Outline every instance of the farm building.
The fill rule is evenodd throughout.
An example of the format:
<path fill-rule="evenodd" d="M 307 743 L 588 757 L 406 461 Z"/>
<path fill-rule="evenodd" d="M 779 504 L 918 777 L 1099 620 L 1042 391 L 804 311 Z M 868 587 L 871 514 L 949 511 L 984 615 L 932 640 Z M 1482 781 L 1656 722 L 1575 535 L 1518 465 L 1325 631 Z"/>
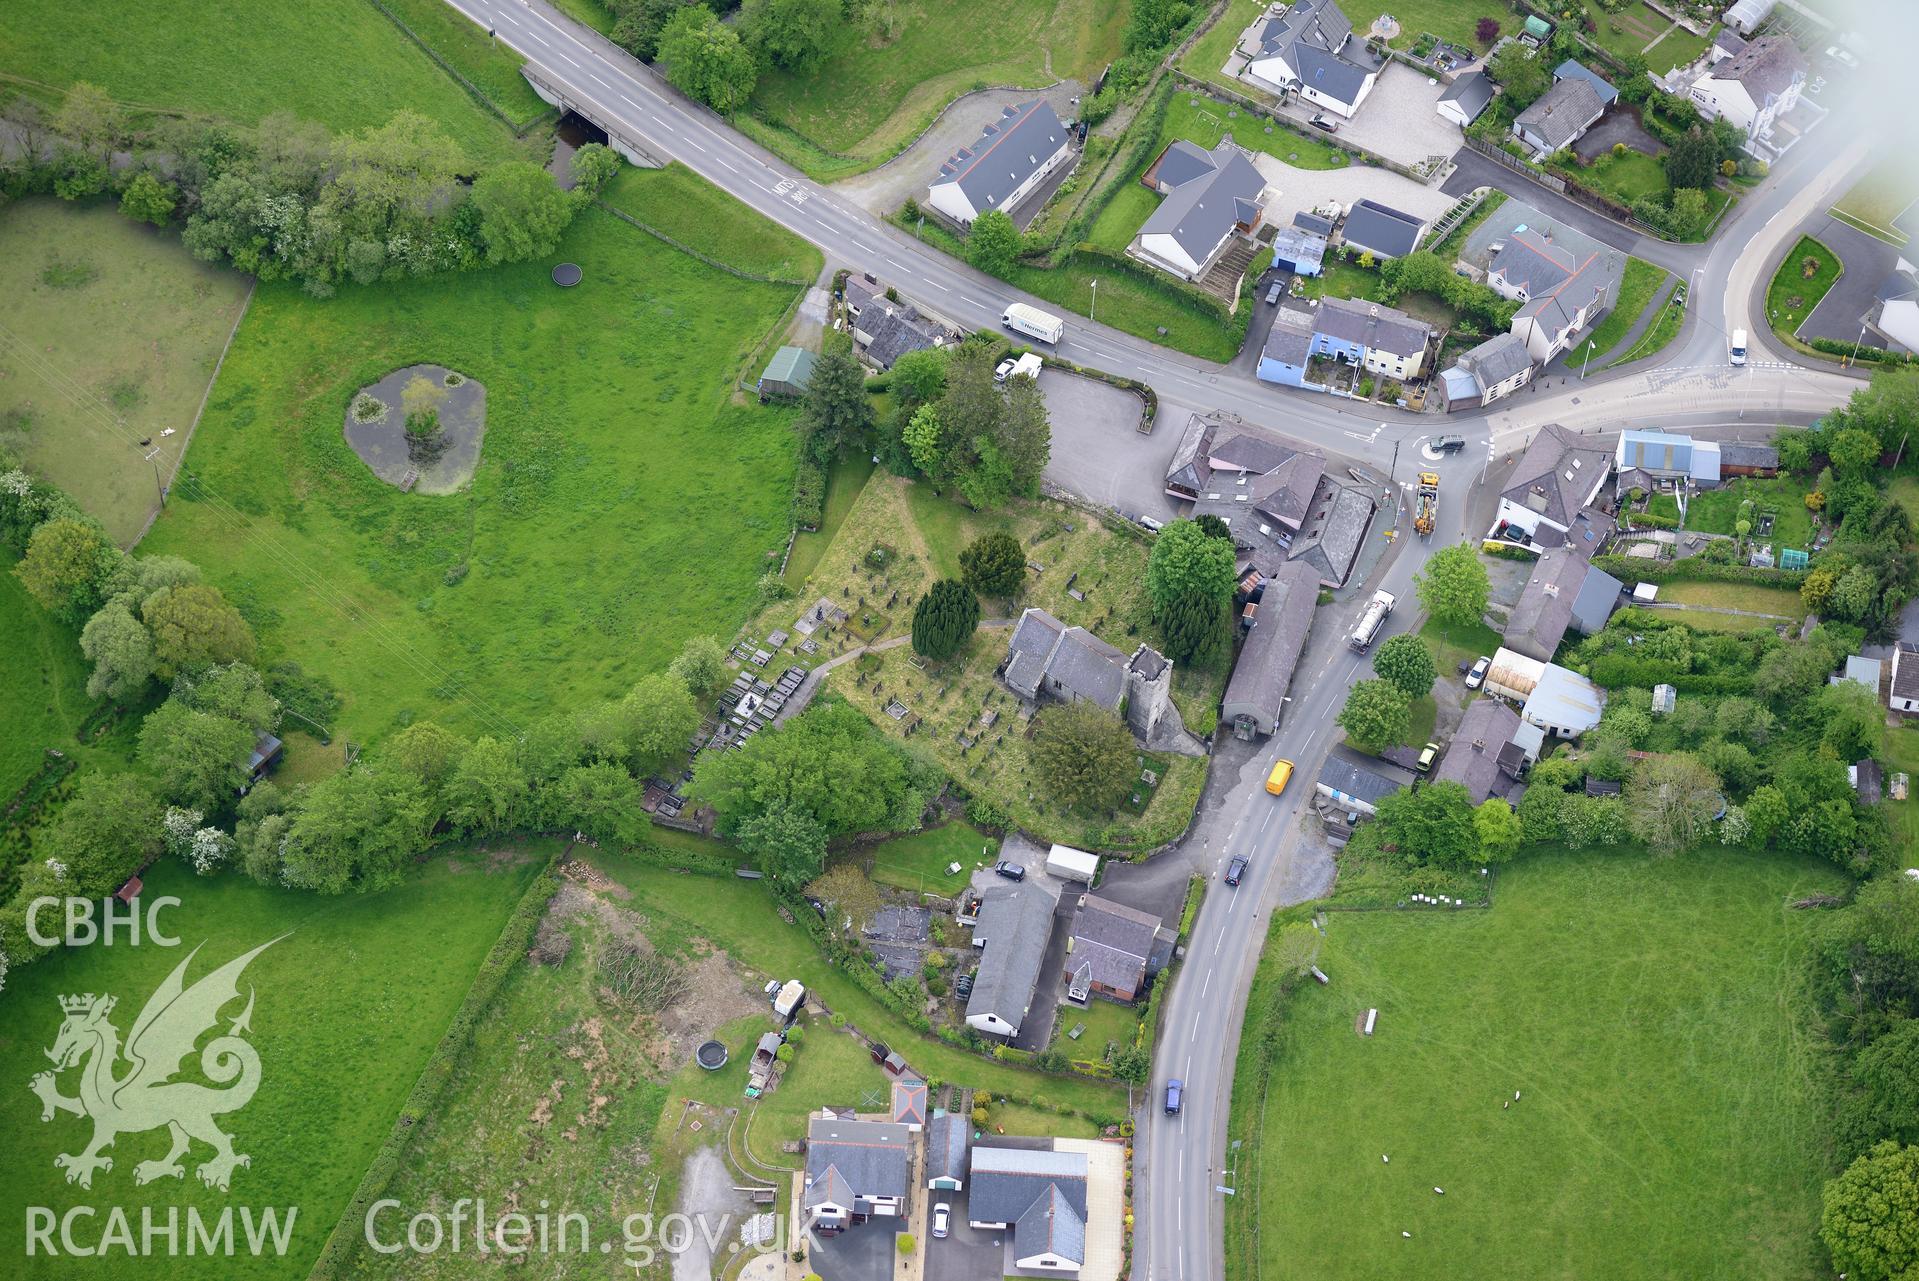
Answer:
<path fill-rule="evenodd" d="M 762 399 L 777 396 L 795 398 L 803 394 L 808 387 L 817 358 L 814 352 L 795 346 L 782 346 L 775 354 L 758 381 L 757 388 Z"/>

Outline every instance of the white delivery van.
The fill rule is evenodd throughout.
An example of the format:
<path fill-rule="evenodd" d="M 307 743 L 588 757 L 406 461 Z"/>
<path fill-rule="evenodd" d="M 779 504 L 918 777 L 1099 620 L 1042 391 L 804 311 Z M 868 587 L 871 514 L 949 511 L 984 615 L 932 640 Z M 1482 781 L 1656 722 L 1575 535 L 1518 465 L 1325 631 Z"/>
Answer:
<path fill-rule="evenodd" d="M 1729 346 L 1730 363 L 1735 366 L 1744 366 L 1747 362 L 1748 346 L 1747 331 L 1743 329 L 1736 329 L 1731 336 Z"/>
<path fill-rule="evenodd" d="M 1063 335 L 1063 321 L 1058 317 L 1023 304 L 1014 303 L 1003 312 L 1002 323 L 1006 328 L 1049 344 L 1056 344 Z"/>

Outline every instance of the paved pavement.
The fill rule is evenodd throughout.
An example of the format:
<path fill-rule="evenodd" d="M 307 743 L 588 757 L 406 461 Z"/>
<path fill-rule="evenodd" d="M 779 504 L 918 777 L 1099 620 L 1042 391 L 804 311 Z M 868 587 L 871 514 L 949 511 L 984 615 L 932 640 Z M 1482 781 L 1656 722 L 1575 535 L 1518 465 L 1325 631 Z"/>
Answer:
<path fill-rule="evenodd" d="M 966 1193 L 937 1191 L 929 1194 L 935 1203 L 944 1201 L 951 1206 L 949 1237 L 943 1239 L 929 1239 L 926 1245 L 925 1281 L 999 1281 L 1002 1276 L 1003 1234 L 969 1226 Z"/>
<path fill-rule="evenodd" d="M 1860 341 L 1862 320 L 1874 301 L 1879 288 L 1901 257 L 1898 249 L 1820 212 L 1801 231 L 1815 238 L 1840 257 L 1844 269 L 1820 303 L 1800 325 L 1797 336 L 1809 340 L 1817 336 L 1849 344 Z M 1864 334 L 1863 345 L 1884 349 L 1886 341 L 1869 331 Z"/>
<path fill-rule="evenodd" d="M 1302 169 L 1260 152 L 1252 157 L 1253 163 L 1269 184 L 1270 198 L 1263 215 L 1266 224 L 1289 226 L 1296 212 L 1312 210 L 1330 201 L 1346 208 L 1363 197 L 1431 221 L 1458 202 L 1455 197 L 1391 171 L 1355 163 L 1343 169 Z"/>
<path fill-rule="evenodd" d="M 1161 403 L 1151 434 L 1137 431 L 1143 402 L 1137 393 L 1059 370 L 1047 369 L 1037 379 L 1052 423 L 1052 453 L 1045 475 L 1048 482 L 1095 502 L 1106 504 L 1132 517 L 1144 514 L 1168 521 L 1178 515 L 1175 506 L 1165 494 L 1162 483 L 1167 464 L 1193 411 L 1187 407 Z"/>
<path fill-rule="evenodd" d="M 1640 122 L 1637 109 L 1626 103 L 1615 103 L 1589 131 L 1574 143 L 1573 150 L 1580 159 L 1590 163 L 1594 158 L 1610 151 L 1616 143 L 1623 142 L 1630 148 L 1655 157 L 1664 153 L 1668 148 L 1648 132 Z"/>

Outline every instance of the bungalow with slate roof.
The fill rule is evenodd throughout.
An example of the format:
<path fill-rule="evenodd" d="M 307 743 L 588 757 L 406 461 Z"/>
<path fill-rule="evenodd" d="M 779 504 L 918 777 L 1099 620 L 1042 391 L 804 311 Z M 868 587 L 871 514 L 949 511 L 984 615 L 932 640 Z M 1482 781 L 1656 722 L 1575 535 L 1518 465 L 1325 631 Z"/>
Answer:
<path fill-rule="evenodd" d="M 1375 302 L 1327 296 L 1314 312 L 1314 329 L 1311 354 L 1336 357 L 1380 375 L 1402 380 L 1417 378 L 1423 370 L 1428 346 L 1435 334 L 1431 325 L 1395 308 Z"/>
<path fill-rule="evenodd" d="M 1601 630 L 1618 605 L 1622 584 L 1611 575 L 1590 565 L 1590 550 L 1569 545 L 1546 549 L 1535 562 L 1520 595 L 1509 615 L 1503 638 L 1507 648 L 1540 661 L 1550 661 L 1569 627 L 1589 636 Z"/>
<path fill-rule="evenodd" d="M 1162 923 L 1158 917 L 1088 892 L 1081 897 L 1069 938 L 1063 976 L 1072 994 L 1095 993 L 1123 1003 L 1137 999 L 1149 974 L 1157 971 L 1156 957 L 1162 964 L 1170 947 L 1170 939 L 1162 941 Z"/>
<path fill-rule="evenodd" d="M 809 1120 L 805 1177 L 801 1201 L 811 1229 L 832 1233 L 875 1216 L 893 1217 L 905 1214 L 912 1178 L 913 1128 L 889 1122 L 847 1119 L 829 1109 Z"/>
<path fill-rule="evenodd" d="M 1412 772 L 1380 760 L 1365 758 L 1347 748 L 1335 747 L 1323 763 L 1315 788 L 1316 792 L 1343 808 L 1368 816 L 1376 815 L 1378 804 L 1387 797 L 1411 784 L 1414 778 Z"/>
<path fill-rule="evenodd" d="M 843 289 L 843 308 L 859 359 L 884 372 L 902 355 L 910 351 L 942 347 L 959 342 L 962 336 L 958 331 L 920 313 L 911 303 L 890 297 L 871 275 L 849 277 Z"/>
<path fill-rule="evenodd" d="M 1557 81 L 1536 101 L 1517 116 L 1512 125 L 1512 134 L 1531 151 L 1535 161 L 1540 161 L 1575 142 L 1605 113 L 1605 103 L 1590 81 L 1576 77 Z"/>
<path fill-rule="evenodd" d="M 1303 101 L 1351 119 L 1374 86 L 1385 63 L 1353 31 L 1350 22 L 1333 0 L 1297 0 L 1283 12 L 1268 17 L 1252 36 L 1255 44 L 1246 69 L 1248 75 L 1278 94 L 1294 93 Z"/>
<path fill-rule="evenodd" d="M 1901 640 L 1893 653 L 1888 702 L 1890 709 L 1901 712 L 1919 712 L 1919 648 Z"/>
<path fill-rule="evenodd" d="M 969 1163 L 968 1222 L 976 1229 L 1012 1231 L 1010 1258 L 1016 1269 L 1075 1276 L 1085 1263 L 1089 1172 L 1085 1153 L 1036 1148 L 975 1145 Z"/>
<path fill-rule="evenodd" d="M 1236 660 L 1221 708 L 1220 718 L 1244 737 L 1275 733 L 1288 700 L 1290 683 L 1303 651 L 1316 608 L 1319 585 L 1317 569 L 1303 560 L 1282 563 L 1262 585 L 1251 628 Z"/>
<path fill-rule="evenodd" d="M 1536 539 L 1541 528 L 1551 527 L 1563 536 L 1570 530 L 1581 510 L 1592 506 L 1611 475 L 1612 453 L 1557 424 L 1549 424 L 1535 436 L 1513 471 L 1499 501 L 1493 535 L 1500 536 L 1515 528 Z"/>
<path fill-rule="evenodd" d="M 1265 179 L 1230 138 L 1223 138 L 1210 153 L 1185 139 L 1171 143 L 1141 181 L 1166 197 L 1145 221 L 1128 250 L 1133 256 L 1191 282 L 1206 274 L 1233 238 L 1251 239 L 1259 226 L 1266 192 Z"/>
<path fill-rule="evenodd" d="M 1377 261 L 1401 257 L 1413 253 L 1428 224 L 1422 219 L 1367 199 L 1361 199 L 1353 204 L 1340 228 L 1340 238 L 1343 244 L 1357 252 L 1370 253 Z"/>
<path fill-rule="evenodd" d="M 971 1118 L 937 1109 L 927 1129 L 927 1186 L 930 1190 L 949 1191 L 963 1191 L 967 1171 L 971 1129 Z"/>
<path fill-rule="evenodd" d="M 1151 740 L 1163 724 L 1180 725 L 1170 697 L 1173 664 L 1161 654 L 1142 642 L 1130 658 L 1082 627 L 1068 627 L 1044 609 L 1027 608 L 1016 625 L 998 675 L 1010 690 L 1029 702 L 1087 700 L 1124 717 L 1139 740 Z"/>
<path fill-rule="evenodd" d="M 1799 104 L 1806 80 L 1807 62 L 1796 46 L 1783 36 L 1767 35 L 1752 41 L 1732 55 L 1712 62 L 1692 84 L 1688 96 L 1705 119 L 1725 119 L 1746 134 L 1750 149 L 1759 148 L 1772 157 L 1788 148 L 1798 137 L 1790 133 L 1779 139 L 1784 145 L 1775 147 L 1775 124 Z"/>
<path fill-rule="evenodd" d="M 992 887 L 984 891 L 972 939 L 973 946 L 981 950 L 982 957 L 966 1007 L 965 1022 L 982 1033 L 1011 1038 L 1017 1035 L 1034 1001 L 1035 990 L 1052 930 L 1055 903 L 1048 893 L 1034 883 Z"/>
<path fill-rule="evenodd" d="M 1513 801 L 1515 792 L 1524 790 L 1519 780 L 1526 766 L 1523 750 L 1514 746 L 1512 741 L 1522 722 L 1516 712 L 1494 698 L 1478 698 L 1469 704 L 1433 775 L 1434 781 L 1457 782 L 1465 787 L 1474 806 L 1494 796 Z"/>
<path fill-rule="evenodd" d="M 1041 98 L 1005 109 L 1000 119 L 987 126 L 979 139 L 944 162 L 930 187 L 927 204 L 962 225 L 969 226 L 980 213 L 995 210 L 1010 213 L 1071 155 L 1070 134 L 1051 106 Z"/>
<path fill-rule="evenodd" d="M 1464 128 L 1474 122 L 1498 94 L 1499 88 L 1484 71 L 1475 71 L 1456 78 L 1441 96 L 1436 106 L 1436 114 Z"/>
<path fill-rule="evenodd" d="M 1536 368 L 1523 340 L 1510 332 L 1493 337 L 1462 354 L 1451 369 L 1442 371 L 1438 386 L 1446 412 L 1481 407 L 1505 398 L 1531 381 Z"/>

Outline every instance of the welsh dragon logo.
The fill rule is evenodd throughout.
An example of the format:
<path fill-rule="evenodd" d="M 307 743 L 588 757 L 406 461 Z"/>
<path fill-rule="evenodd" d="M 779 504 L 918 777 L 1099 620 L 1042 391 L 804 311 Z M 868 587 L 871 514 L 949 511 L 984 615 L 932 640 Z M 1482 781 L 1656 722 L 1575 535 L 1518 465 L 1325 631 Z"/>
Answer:
<path fill-rule="evenodd" d="M 93 1120 L 93 1138 L 80 1153 L 55 1156 L 68 1181 L 89 1189 L 96 1170 L 112 1171 L 113 1159 L 103 1153 L 119 1136 L 168 1127 L 172 1146 L 163 1159 L 142 1161 L 134 1169 L 136 1183 L 143 1185 L 162 1177 L 183 1178 L 181 1159 L 195 1139 L 213 1149 L 213 1156 L 195 1171 L 204 1184 L 226 1192 L 235 1167 L 250 1165 L 250 1157 L 234 1150 L 232 1137 L 220 1129 L 214 1118 L 244 1108 L 257 1090 L 261 1075 L 259 1055 L 246 1039 L 255 1000 L 250 986 L 242 1012 L 200 1051 L 200 1072 L 224 1089 L 174 1079 L 204 1033 L 217 1025 L 222 1008 L 239 997 L 238 980 L 248 963 L 279 939 L 274 938 L 186 987 L 183 976 L 200 948 L 196 947 L 152 994 L 134 1022 L 124 1047 L 110 1017 L 117 1003 L 115 996 L 87 994 L 60 998 L 65 1018 L 48 1056 L 55 1068 L 35 1075 L 30 1088 L 41 1099 L 43 1123 L 62 1111 Z M 59 1094 L 57 1074 L 79 1066 L 78 1097 Z"/>

